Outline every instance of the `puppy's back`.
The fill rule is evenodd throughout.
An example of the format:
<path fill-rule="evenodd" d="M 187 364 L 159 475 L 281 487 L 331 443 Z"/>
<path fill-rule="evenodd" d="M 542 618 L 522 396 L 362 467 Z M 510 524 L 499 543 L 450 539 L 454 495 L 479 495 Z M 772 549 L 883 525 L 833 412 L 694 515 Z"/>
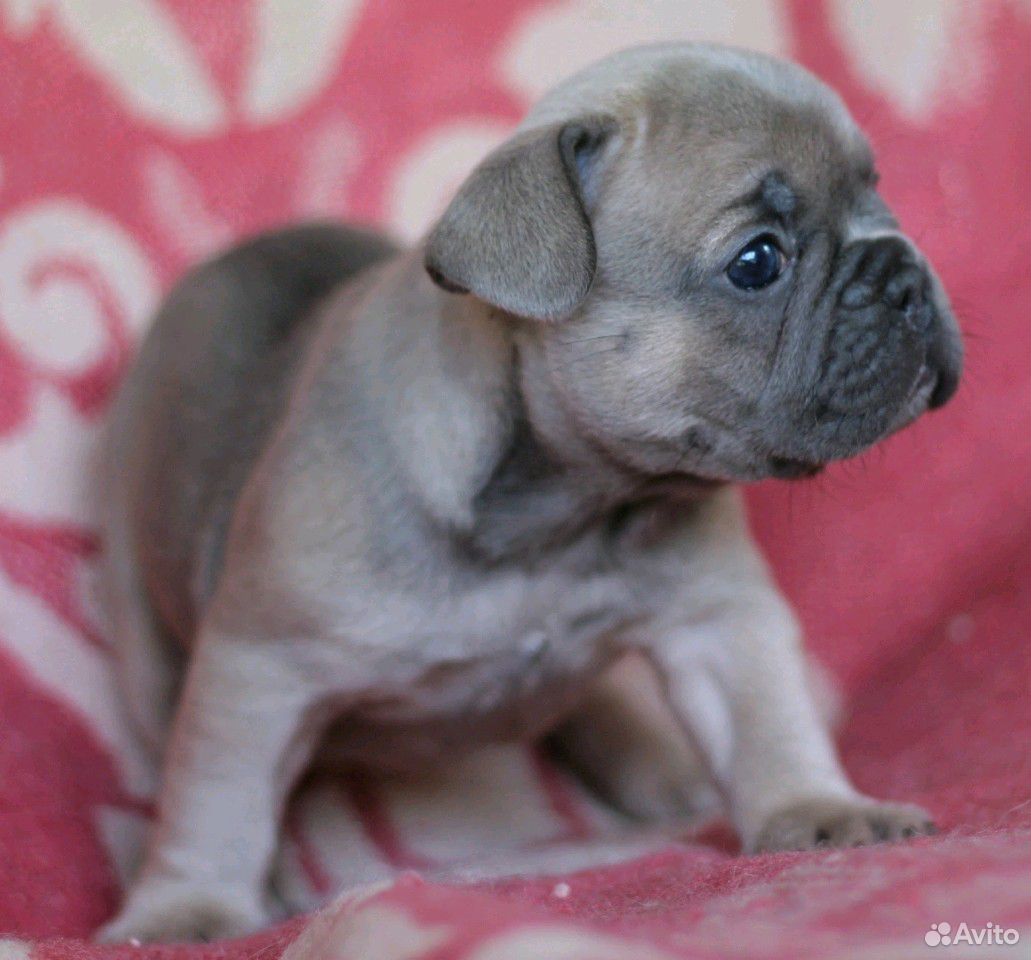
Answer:
<path fill-rule="evenodd" d="M 262 234 L 195 268 L 176 285 L 157 314 L 112 411 L 106 465 L 105 553 L 108 594 L 123 683 L 136 721 L 150 742 L 160 741 L 175 689 L 182 644 L 190 642 L 199 612 L 196 608 L 214 584 L 233 506 L 287 394 L 296 362 L 312 329 L 314 309 L 337 286 L 397 251 L 387 239 L 363 230 L 328 224 L 315 224 Z"/>

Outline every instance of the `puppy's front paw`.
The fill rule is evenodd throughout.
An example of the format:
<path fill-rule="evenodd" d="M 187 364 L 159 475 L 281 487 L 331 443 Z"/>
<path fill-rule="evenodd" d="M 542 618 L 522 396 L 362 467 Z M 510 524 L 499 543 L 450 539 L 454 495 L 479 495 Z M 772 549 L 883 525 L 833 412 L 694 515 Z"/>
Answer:
<path fill-rule="evenodd" d="M 264 927 L 270 920 L 265 910 L 243 891 L 220 887 L 200 886 L 179 881 L 161 881 L 143 884 L 135 889 L 120 914 L 97 933 L 96 939 L 102 942 L 166 942 L 211 941 L 243 935 Z"/>
<path fill-rule="evenodd" d="M 916 805 L 885 803 L 863 799 L 818 798 L 798 802 L 776 813 L 769 818 L 750 847 L 754 851 L 804 850 L 820 846 L 839 847 L 855 847 L 883 841 L 891 841 L 932 834 L 935 828 L 928 813 Z"/>

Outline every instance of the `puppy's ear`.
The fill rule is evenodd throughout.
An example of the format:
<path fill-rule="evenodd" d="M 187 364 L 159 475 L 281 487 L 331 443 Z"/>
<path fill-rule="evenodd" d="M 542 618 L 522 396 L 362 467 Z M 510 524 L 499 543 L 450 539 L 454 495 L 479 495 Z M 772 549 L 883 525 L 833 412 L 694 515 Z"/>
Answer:
<path fill-rule="evenodd" d="M 471 174 L 428 237 L 425 252 L 425 267 L 435 282 L 447 291 L 473 294 L 491 304 L 519 316 L 554 320 L 569 314 L 585 298 L 594 276 L 596 257 L 593 234 L 584 203 L 591 194 L 599 152 L 616 130 L 615 121 L 607 117 L 594 117 L 522 131 L 489 155 Z"/>

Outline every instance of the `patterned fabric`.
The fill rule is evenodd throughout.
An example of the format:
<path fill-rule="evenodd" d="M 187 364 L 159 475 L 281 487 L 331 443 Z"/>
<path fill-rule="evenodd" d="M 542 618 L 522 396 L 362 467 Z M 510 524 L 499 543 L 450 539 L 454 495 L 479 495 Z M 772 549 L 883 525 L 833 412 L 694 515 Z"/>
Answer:
<path fill-rule="evenodd" d="M 1029 940 L 1029 526 L 1031 167 L 1031 16 L 1027 0 L 658 0 L 628 4 L 596 0 L 0 0 L 0 934 L 0 960 L 120 957 L 347 958 L 354 960 L 665 960 L 675 958 L 915 957 L 967 926 L 1001 925 Z M 183 267 L 243 233 L 297 218 L 335 214 L 380 224 L 407 240 L 419 235 L 475 160 L 504 136 L 532 99 L 566 73 L 621 45 L 677 37 L 726 40 L 796 57 L 838 87 L 877 146 L 886 196 L 941 270 L 968 332 L 968 376 L 955 402 L 870 455 L 807 485 L 762 485 L 749 495 L 756 530 L 806 625 L 812 648 L 837 676 L 849 707 L 841 748 L 861 789 L 927 805 L 943 829 L 938 837 L 893 847 L 741 858 L 725 824 L 664 832 L 634 830 L 588 800 L 529 750 L 488 750 L 420 783 L 326 780 L 312 785 L 293 806 L 275 878 L 293 908 L 308 910 L 343 888 L 351 891 L 324 913 L 235 944 L 171 948 L 92 947 L 85 938 L 114 911 L 152 808 L 155 773 L 133 745 L 118 709 L 105 627 L 95 599 L 98 497 L 90 476 L 105 409 L 153 307 Z"/>

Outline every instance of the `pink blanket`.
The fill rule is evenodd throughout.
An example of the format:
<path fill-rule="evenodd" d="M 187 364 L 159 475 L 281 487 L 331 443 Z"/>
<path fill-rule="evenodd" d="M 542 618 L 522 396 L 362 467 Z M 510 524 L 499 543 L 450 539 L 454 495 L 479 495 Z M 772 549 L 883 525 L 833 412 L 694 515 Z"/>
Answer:
<path fill-rule="evenodd" d="M 622 5 L 602 0 L 218 0 L 0 0 L 0 936 L 0 958 L 191 957 L 394 960 L 920 957 L 933 945 L 948 955 L 1026 954 L 1031 938 L 1029 501 L 1031 414 L 1031 69 L 1027 0 L 951 0 L 906 4 L 891 0 L 664 0 Z M 88 935 L 114 911 L 152 808 L 155 773 L 128 736 L 112 681 L 106 631 L 94 598 L 99 543 L 91 466 L 106 404 L 157 299 L 184 267 L 240 234 L 291 219 L 331 213 L 378 223 L 409 240 L 428 224 L 469 166 L 506 133 L 532 98 L 568 71 L 620 45 L 676 37 L 728 40 L 796 57 L 839 88 L 878 149 L 885 193 L 944 274 L 968 335 L 968 375 L 954 403 L 866 457 L 805 485 L 765 485 L 750 493 L 754 524 L 806 626 L 812 649 L 838 678 L 847 708 L 841 738 L 846 765 L 863 790 L 927 805 L 942 828 L 939 836 L 898 846 L 743 858 L 724 823 L 645 831 L 600 808 L 529 750 L 489 750 L 423 782 L 322 781 L 308 787 L 293 806 L 274 877 L 284 900 L 304 912 L 348 891 L 314 920 L 299 919 L 240 943 L 169 948 L 92 947 Z"/>

